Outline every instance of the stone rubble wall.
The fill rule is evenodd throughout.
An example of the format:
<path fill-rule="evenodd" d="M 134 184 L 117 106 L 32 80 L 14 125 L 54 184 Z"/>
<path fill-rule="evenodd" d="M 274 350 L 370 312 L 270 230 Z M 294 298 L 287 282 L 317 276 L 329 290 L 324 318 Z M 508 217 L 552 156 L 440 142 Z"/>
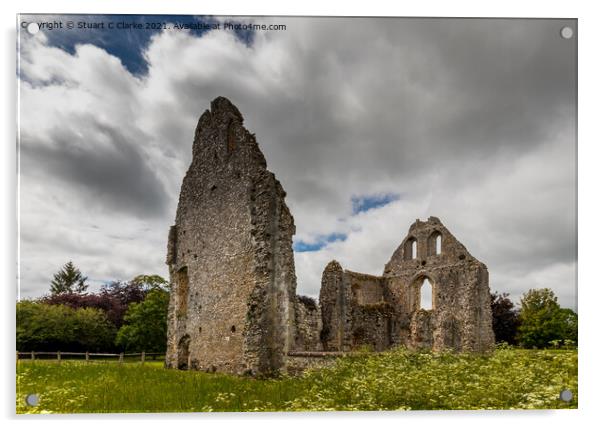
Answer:
<path fill-rule="evenodd" d="M 293 219 L 284 201 L 285 193 L 278 181 L 266 168 L 266 163 L 254 137 L 244 128 L 242 115 L 226 98 L 218 97 L 211 104 L 211 109 L 204 112 L 200 119 L 195 133 L 192 162 L 182 184 L 175 224 L 169 231 L 167 262 L 169 266 L 172 290 L 168 318 L 168 344 L 166 363 L 168 367 L 239 373 L 265 374 L 280 370 L 294 337 L 294 307 L 296 292 L 292 240 L 295 228 Z"/>
<path fill-rule="evenodd" d="M 404 239 L 384 268 L 382 277 L 343 270 L 339 262 L 333 261 L 324 268 L 318 305 L 310 298 L 296 295 L 296 281 L 293 251 L 294 220 L 285 202 L 286 192 L 268 167 L 254 136 L 243 125 L 243 116 L 227 98 L 217 97 L 200 117 L 194 136 L 192 162 L 183 180 L 175 221 L 168 234 L 166 263 L 169 267 L 171 288 L 168 319 L 167 367 L 257 375 L 271 375 L 294 367 L 318 364 L 315 355 L 290 353 L 296 351 L 326 352 L 320 358 L 332 358 L 335 352 L 347 352 L 366 347 L 379 351 L 400 345 L 411 348 L 446 349 L 468 352 L 487 352 L 494 346 L 487 267 L 471 255 L 436 217 L 413 223 Z M 433 289 L 433 310 L 421 310 L 420 291 L 424 279 L 429 279 Z"/>
<path fill-rule="evenodd" d="M 431 217 L 425 222 L 418 220 L 410 227 L 408 234 L 386 265 L 382 276 L 374 276 L 345 270 L 334 260 L 324 270 L 320 298 L 323 320 L 324 349 L 331 351 L 346 351 L 367 345 L 379 350 L 401 345 L 414 349 L 423 348 L 436 350 L 451 349 L 463 352 L 487 352 L 494 347 L 487 269 L 485 265 L 473 257 L 436 217 Z M 421 286 L 426 278 L 433 287 L 433 308 L 429 310 L 421 309 Z M 437 252 L 436 237 L 440 235 L 441 249 Z M 415 255 L 411 250 L 415 240 Z"/>
<path fill-rule="evenodd" d="M 293 349 L 296 351 L 322 351 L 322 345 L 320 339 L 320 333 L 322 329 L 322 318 L 320 308 L 314 299 L 304 296 L 297 296 L 295 304 L 295 341 Z"/>

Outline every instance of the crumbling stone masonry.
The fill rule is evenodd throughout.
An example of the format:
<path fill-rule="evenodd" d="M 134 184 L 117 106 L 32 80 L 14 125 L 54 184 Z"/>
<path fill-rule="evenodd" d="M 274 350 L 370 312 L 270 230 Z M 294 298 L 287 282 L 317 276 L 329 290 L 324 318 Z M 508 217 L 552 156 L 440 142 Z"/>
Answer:
<path fill-rule="evenodd" d="M 228 99 L 218 96 L 200 118 L 194 136 L 192 162 L 183 180 L 175 223 L 169 230 L 167 258 L 171 287 L 168 320 L 166 367 L 265 375 L 296 367 L 312 366 L 322 358 L 330 361 L 341 353 L 368 345 L 377 351 L 400 345 L 416 348 L 450 349 L 484 352 L 493 346 L 487 267 L 472 256 L 434 216 L 424 222 L 416 221 L 380 277 L 344 270 L 335 260 L 327 265 L 323 274 L 319 307 L 312 298 L 296 295 L 296 280 L 292 246 L 295 224 L 284 199 L 286 194 L 278 180 L 267 168 L 265 159 L 253 135 L 244 128 L 242 115 Z M 425 278 L 433 285 L 433 310 L 420 309 L 420 289 Z"/>
<path fill-rule="evenodd" d="M 372 276 L 344 270 L 336 261 L 329 263 L 324 270 L 320 295 L 323 323 L 321 338 L 323 349 L 329 351 L 350 351 L 365 344 L 379 351 L 399 344 L 414 348 L 449 349 L 467 352 L 484 352 L 493 348 L 494 338 L 492 329 L 487 267 L 469 254 L 465 247 L 446 229 L 438 218 L 430 217 L 426 222 L 418 220 L 411 226 L 407 235 L 386 265 L 382 276 Z M 432 309 L 421 309 L 421 287 L 432 287 Z"/>
<path fill-rule="evenodd" d="M 295 340 L 294 324 L 296 297 L 296 281 L 291 238 L 295 231 L 294 221 L 284 201 L 285 191 L 270 171 L 253 135 L 243 127 L 243 116 L 227 98 L 217 97 L 201 116 L 196 129 L 193 146 L 193 159 L 182 185 L 175 223 L 169 231 L 167 261 L 172 289 L 168 317 L 168 341 L 166 365 L 172 367 L 238 373 L 268 374 L 282 367 L 285 356 Z"/>

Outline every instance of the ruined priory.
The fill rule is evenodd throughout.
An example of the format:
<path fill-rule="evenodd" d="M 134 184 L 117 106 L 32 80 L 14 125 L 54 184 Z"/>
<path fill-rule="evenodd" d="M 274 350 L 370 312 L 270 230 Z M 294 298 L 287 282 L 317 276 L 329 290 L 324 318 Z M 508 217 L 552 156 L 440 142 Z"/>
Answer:
<path fill-rule="evenodd" d="M 175 223 L 169 230 L 167 256 L 171 287 L 168 321 L 168 341 L 166 363 L 168 367 L 246 374 L 269 374 L 285 370 L 290 360 L 305 356 L 329 356 L 367 346 L 378 351 L 401 345 L 411 348 L 450 349 L 463 352 L 485 352 L 494 345 L 487 267 L 471 255 L 436 216 L 412 223 L 407 234 L 384 267 L 382 275 L 376 276 L 346 270 L 336 261 L 330 262 L 323 271 L 319 302 L 296 294 L 296 279 L 292 244 L 296 226 L 285 201 L 286 192 L 270 170 L 254 136 L 244 127 L 242 114 L 227 98 L 217 97 L 202 115 L 195 130 L 192 162 L 183 180 Z M 421 287 L 432 286 L 432 309 L 421 309 Z"/>

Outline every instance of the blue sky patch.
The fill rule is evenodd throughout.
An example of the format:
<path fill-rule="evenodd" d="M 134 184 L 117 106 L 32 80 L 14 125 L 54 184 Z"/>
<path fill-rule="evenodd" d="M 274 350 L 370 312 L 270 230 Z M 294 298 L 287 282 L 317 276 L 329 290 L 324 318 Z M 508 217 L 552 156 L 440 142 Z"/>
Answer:
<path fill-rule="evenodd" d="M 334 233 L 327 235 L 321 235 L 313 242 L 307 243 L 303 241 L 298 241 L 294 243 L 293 248 L 295 252 L 308 252 L 317 251 L 325 247 L 329 243 L 339 241 L 343 241 L 347 239 L 347 235 L 342 233 Z"/>
<path fill-rule="evenodd" d="M 400 194 L 386 193 L 388 194 L 383 194 L 360 196 L 356 196 L 352 197 L 352 209 L 353 215 L 373 209 L 382 207 L 392 202 L 396 201 L 400 199 Z"/>

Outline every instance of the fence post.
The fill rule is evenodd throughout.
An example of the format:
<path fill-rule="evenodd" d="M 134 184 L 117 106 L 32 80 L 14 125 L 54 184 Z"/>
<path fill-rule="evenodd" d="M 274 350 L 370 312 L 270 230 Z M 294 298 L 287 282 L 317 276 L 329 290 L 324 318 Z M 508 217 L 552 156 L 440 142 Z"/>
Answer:
<path fill-rule="evenodd" d="M 89 351 L 86 351 L 85 356 L 85 361 L 88 362 L 89 362 Z"/>
<path fill-rule="evenodd" d="M 60 365 L 61 359 L 61 355 L 60 351 L 57 351 L 57 360 Z"/>
<path fill-rule="evenodd" d="M 32 361 L 35 360 L 35 352 L 33 351 L 31 351 L 31 359 Z"/>
<path fill-rule="evenodd" d="M 142 351 L 141 356 L 141 363 L 144 364 L 145 360 L 145 351 Z"/>
<path fill-rule="evenodd" d="M 122 351 L 119 355 L 119 362 L 120 364 L 123 363 L 123 355 L 124 355 Z"/>

